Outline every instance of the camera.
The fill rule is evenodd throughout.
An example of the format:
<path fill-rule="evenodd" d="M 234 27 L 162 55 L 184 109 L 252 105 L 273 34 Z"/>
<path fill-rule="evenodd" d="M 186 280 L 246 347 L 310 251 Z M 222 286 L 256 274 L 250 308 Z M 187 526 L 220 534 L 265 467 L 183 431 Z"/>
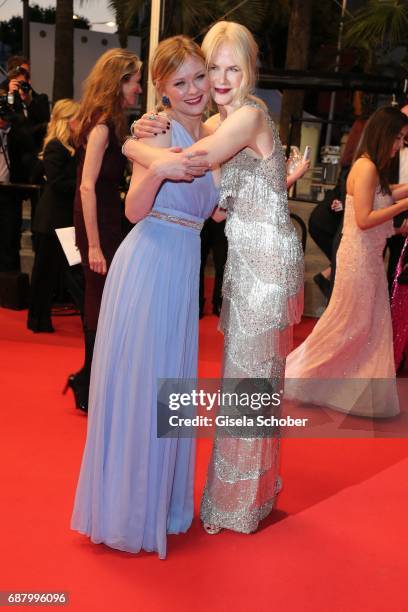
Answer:
<path fill-rule="evenodd" d="M 26 80 L 18 82 L 18 87 L 19 91 L 25 94 L 29 93 L 32 89 L 32 88 L 29 82 L 30 77 L 30 73 L 26 69 L 21 67 L 22 66 L 18 66 L 9 72 L 8 77 L 10 80 L 15 79 L 20 76 L 23 76 Z"/>
<path fill-rule="evenodd" d="M 31 86 L 28 82 L 22 81 L 20 82 L 19 83 L 19 90 L 23 92 L 23 93 L 27 93 L 31 91 Z"/>
<path fill-rule="evenodd" d="M 0 118 L 4 121 L 11 122 L 15 118 L 15 114 L 13 106 L 9 102 L 9 95 L 5 94 L 0 94 Z"/>

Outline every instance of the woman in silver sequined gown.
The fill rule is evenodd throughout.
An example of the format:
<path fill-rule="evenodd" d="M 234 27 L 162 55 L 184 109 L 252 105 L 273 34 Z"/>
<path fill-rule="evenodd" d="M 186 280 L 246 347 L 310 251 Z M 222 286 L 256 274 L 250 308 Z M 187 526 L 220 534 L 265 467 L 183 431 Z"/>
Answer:
<path fill-rule="evenodd" d="M 228 122 L 238 124 L 242 133 L 245 129 L 244 121 L 251 121 L 247 110 L 256 111 L 259 119 L 252 131 L 254 146 L 247 146 L 222 165 L 221 193 L 219 207 L 227 210 L 226 234 L 228 239 L 228 257 L 224 275 L 223 298 L 220 325 L 225 337 L 222 373 L 225 391 L 240 385 L 239 379 L 247 379 L 243 389 L 251 388 L 256 391 L 256 378 L 261 389 L 265 383 L 276 392 L 282 390 L 286 356 L 292 348 L 292 325 L 300 320 L 303 307 L 303 252 L 289 216 L 285 159 L 277 131 L 263 104 L 248 95 L 237 105 L 234 88 L 247 71 L 254 76 L 256 56 L 254 40 L 246 28 L 237 24 L 220 22 L 210 30 L 203 43 L 213 86 L 213 95 L 225 119 L 213 137 L 221 143 L 223 129 L 226 140 Z M 237 438 L 237 429 L 228 431 L 223 428 L 216 437 L 201 505 L 200 515 L 208 533 L 216 533 L 221 527 L 249 534 L 257 529 L 259 521 L 270 513 L 279 489 L 278 467 L 279 459 L 279 433 L 277 429 L 252 433 L 261 437 L 249 437 L 252 432 L 244 432 Z M 243 40 L 248 52 L 246 57 L 239 57 L 234 51 L 238 39 Z M 260 151 L 261 133 L 269 137 L 269 150 Z M 200 140 L 200 147 L 211 152 L 210 139 Z M 232 65 L 240 72 L 228 71 Z"/>
<path fill-rule="evenodd" d="M 273 391 L 280 391 L 283 387 L 286 355 L 291 351 L 293 324 L 299 321 L 303 307 L 303 258 L 300 244 L 290 219 L 287 200 L 285 159 L 275 127 L 268 116 L 268 120 L 275 142 L 273 153 L 265 159 L 254 158 L 243 149 L 222 167 L 221 196 L 219 206 L 227 210 L 226 234 L 228 239 L 228 257 L 224 274 L 223 295 L 220 328 L 225 335 L 222 376 L 229 392 L 235 387 L 236 379 L 265 379 L 271 382 Z M 277 431 L 272 431 L 264 437 L 236 437 L 225 432 L 216 437 L 201 506 L 200 514 L 204 524 L 248 533 L 256 530 L 259 522 L 271 511 L 279 488 L 278 470 L 279 438 Z M 244 103 L 259 108 L 255 101 Z"/>

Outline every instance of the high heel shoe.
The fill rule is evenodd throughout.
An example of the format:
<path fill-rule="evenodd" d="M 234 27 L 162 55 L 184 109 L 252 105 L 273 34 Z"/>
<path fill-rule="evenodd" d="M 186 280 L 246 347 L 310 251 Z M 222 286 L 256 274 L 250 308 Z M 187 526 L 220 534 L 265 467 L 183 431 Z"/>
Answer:
<path fill-rule="evenodd" d="M 76 408 L 86 413 L 88 412 L 88 401 L 87 392 L 80 383 L 76 374 L 69 375 L 62 393 L 65 395 L 69 387 L 73 391 L 76 407 Z"/>
<path fill-rule="evenodd" d="M 219 526 L 209 524 L 207 523 L 203 523 L 203 528 L 207 534 L 211 535 L 215 535 L 219 533 L 222 529 L 222 527 L 217 527 Z"/>

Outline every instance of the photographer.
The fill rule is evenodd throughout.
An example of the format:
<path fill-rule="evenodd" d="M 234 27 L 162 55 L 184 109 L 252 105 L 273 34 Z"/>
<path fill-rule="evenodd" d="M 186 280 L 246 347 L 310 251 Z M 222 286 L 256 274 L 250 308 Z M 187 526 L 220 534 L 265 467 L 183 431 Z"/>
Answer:
<path fill-rule="evenodd" d="M 0 91 L 0 272 L 20 271 L 20 258 L 19 254 L 20 246 L 22 215 L 22 201 L 27 195 L 25 191 L 14 187 L 12 183 L 27 183 L 30 170 L 36 162 L 35 148 L 31 136 L 21 123 L 17 114 L 9 103 L 7 91 Z"/>
<path fill-rule="evenodd" d="M 47 94 L 39 94 L 32 89 L 30 77 L 30 68 L 28 60 L 21 56 L 14 56 L 9 59 L 7 64 L 8 78 L 1 86 L 3 88 L 7 87 L 9 95 L 14 98 L 14 108 L 16 113 L 26 120 L 26 126 L 34 142 L 37 152 L 41 152 L 48 122 L 50 118 L 49 100 Z"/>

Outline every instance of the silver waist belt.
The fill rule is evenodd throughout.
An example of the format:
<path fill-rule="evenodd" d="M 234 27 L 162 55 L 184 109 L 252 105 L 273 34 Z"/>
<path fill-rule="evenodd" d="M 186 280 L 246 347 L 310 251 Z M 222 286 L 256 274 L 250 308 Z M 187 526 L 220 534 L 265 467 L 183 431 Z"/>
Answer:
<path fill-rule="evenodd" d="M 147 215 L 158 219 L 194 229 L 200 232 L 203 226 L 203 222 L 198 222 L 191 220 L 179 217 L 165 213 L 153 210 Z"/>

